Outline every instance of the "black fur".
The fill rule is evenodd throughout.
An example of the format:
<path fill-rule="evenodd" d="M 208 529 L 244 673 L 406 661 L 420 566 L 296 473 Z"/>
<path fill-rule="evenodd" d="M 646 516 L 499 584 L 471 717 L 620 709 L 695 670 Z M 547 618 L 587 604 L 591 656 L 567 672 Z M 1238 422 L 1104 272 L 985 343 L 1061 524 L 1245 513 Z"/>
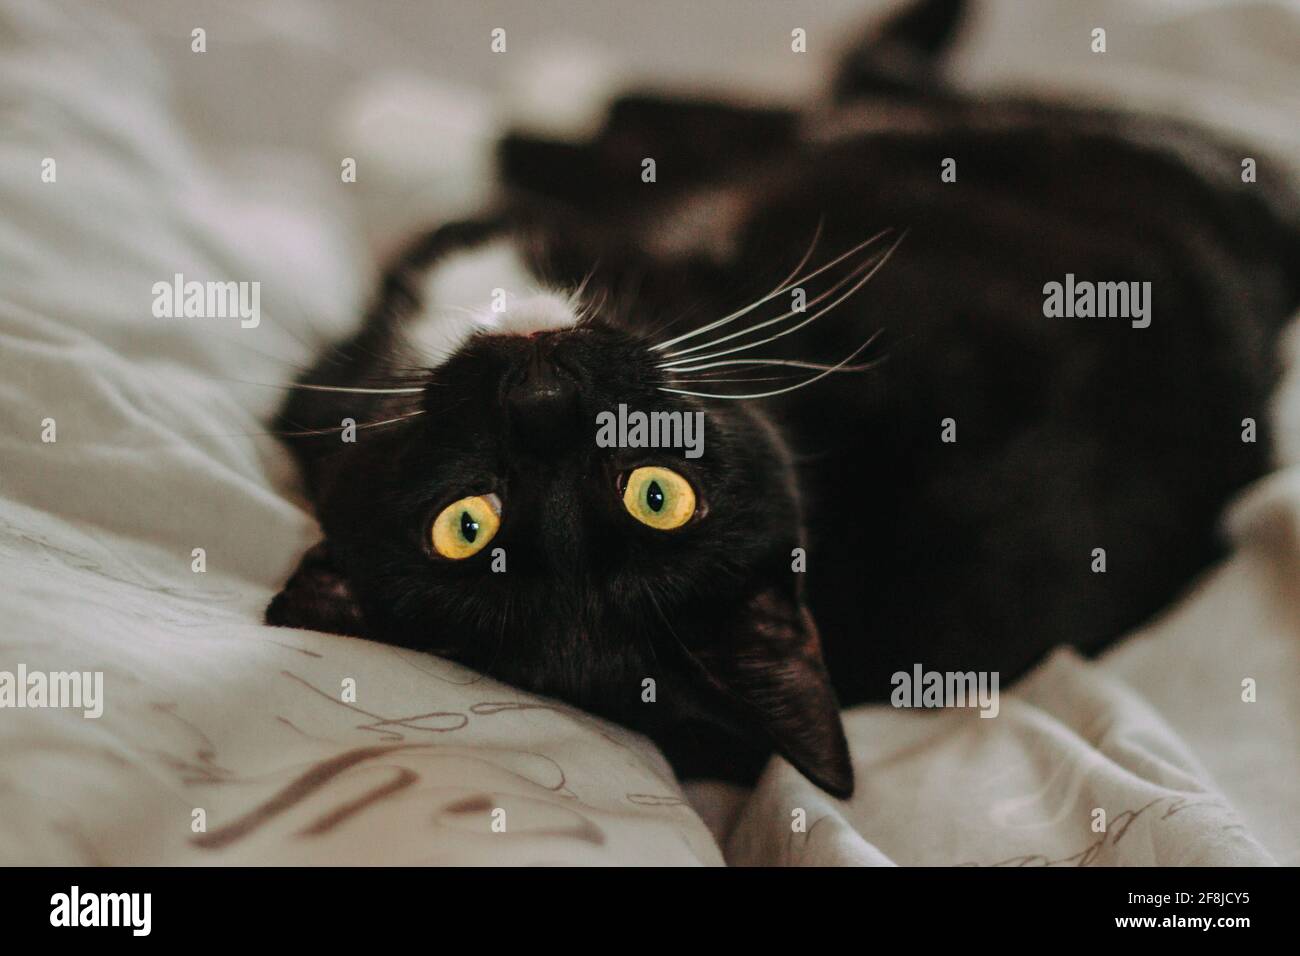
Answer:
<path fill-rule="evenodd" d="M 848 794 L 853 781 L 836 705 L 888 697 L 896 670 L 998 670 L 1005 685 L 1059 643 L 1095 651 L 1156 613 L 1222 552 L 1213 530 L 1223 501 L 1267 468 L 1266 398 L 1275 379 L 1274 334 L 1300 301 L 1300 235 L 1295 200 L 1262 169 L 1261 183 L 1240 182 L 1241 151 L 1174 123 L 1024 102 L 969 102 L 941 88 L 932 59 L 961 17 L 959 3 L 921 3 L 848 57 L 836 87 L 842 104 L 805 115 L 635 96 L 618 103 L 601 135 L 584 144 L 509 138 L 501 146 L 506 202 L 485 220 L 447 226 L 418 241 L 390 273 L 364 329 L 303 379 L 314 384 L 427 384 L 419 395 L 370 397 L 302 391 L 284 409 L 282 429 L 315 430 L 421 413 L 343 444 L 332 433 L 291 437 L 326 537 L 267 612 L 270 622 L 336 630 L 440 652 L 526 688 L 557 696 L 652 734 L 682 773 L 751 778 L 773 747 L 831 793 Z M 753 301 L 779 282 L 819 234 L 811 268 L 887 227 L 910 232 L 873 280 L 824 319 L 756 354 L 834 363 L 882 329 L 869 355 L 885 361 L 776 398 L 735 402 L 671 395 L 650 346 Z M 404 365 L 399 328 L 417 305 L 415 278 L 447 251 L 506 232 L 525 238 L 548 279 L 583 291 L 594 318 L 575 332 L 479 338 L 436 372 Z M 618 406 L 706 411 L 707 452 L 700 460 L 593 447 L 595 414 Z M 486 553 L 456 565 L 431 557 L 424 543 L 430 517 L 450 499 L 489 491 L 501 494 L 508 574 L 491 574 Z M 623 513 L 616 494 L 620 473 L 653 459 L 688 475 L 708 509 L 679 533 L 648 532 Z M 1045 318 L 1042 286 L 1069 273 L 1081 280 L 1152 282 L 1152 325 L 1136 330 L 1123 318 Z M 566 397 L 527 414 L 513 395 L 542 385 Z M 656 157 L 658 182 L 640 182 L 641 158 Z M 790 571 L 795 546 L 808 551 L 807 576 Z M 1261 423 L 1259 443 L 1240 440 L 1246 417 Z M 958 182 L 940 181 L 943 158 L 958 159 Z M 697 391 L 764 390 L 762 386 L 683 385 Z M 643 678 L 658 680 L 657 703 L 642 702 Z M 940 442 L 941 421 L 956 420 L 957 443 Z M 1092 573 L 1092 549 L 1106 549 L 1107 573 Z M 727 209 L 693 226 L 695 210 Z"/>

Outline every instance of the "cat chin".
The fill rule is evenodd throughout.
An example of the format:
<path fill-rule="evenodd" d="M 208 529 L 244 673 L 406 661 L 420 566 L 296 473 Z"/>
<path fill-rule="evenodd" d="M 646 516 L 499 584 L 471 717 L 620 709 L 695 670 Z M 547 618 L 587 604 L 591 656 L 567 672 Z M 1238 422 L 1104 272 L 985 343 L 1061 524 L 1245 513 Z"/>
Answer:
<path fill-rule="evenodd" d="M 511 238 L 503 237 L 449 255 L 435 263 L 420 284 L 422 304 L 418 313 L 410 319 L 405 330 L 411 345 L 423 363 L 435 368 L 456 353 L 475 334 L 524 335 L 573 327 L 578 322 L 578 307 L 574 296 L 539 287 L 539 281 L 526 265 L 521 250 Z"/>

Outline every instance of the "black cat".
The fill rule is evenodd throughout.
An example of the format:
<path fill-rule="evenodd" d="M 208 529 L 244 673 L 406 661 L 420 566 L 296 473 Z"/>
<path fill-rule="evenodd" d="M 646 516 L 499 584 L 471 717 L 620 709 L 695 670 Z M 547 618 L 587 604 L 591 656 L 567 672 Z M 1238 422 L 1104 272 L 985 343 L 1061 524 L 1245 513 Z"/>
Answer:
<path fill-rule="evenodd" d="M 503 202 L 483 219 L 444 226 L 418 240 L 390 271 L 360 332 L 305 375 L 278 422 L 305 475 L 325 535 L 267 610 L 268 622 L 354 634 L 443 654 L 516 685 L 561 698 L 650 734 L 682 774 L 751 779 L 774 748 L 829 793 L 846 796 L 854 784 L 838 706 L 889 697 L 895 671 L 999 671 L 1004 685 L 1059 643 L 1094 651 L 1150 617 L 1221 553 L 1213 526 L 1225 499 L 1268 467 L 1265 440 L 1243 441 L 1244 418 L 1264 425 L 1277 330 L 1300 302 L 1300 216 L 1261 158 L 1260 182 L 1242 182 L 1242 154 L 1178 123 L 1022 102 L 962 99 L 939 83 L 936 56 L 960 20 L 960 3 L 930 0 L 911 7 L 847 56 L 834 103 L 801 113 L 648 97 L 619 100 L 598 137 L 579 144 L 510 137 L 502 144 Z M 598 417 L 618 409 L 704 415 L 704 452 L 598 444 Z"/>

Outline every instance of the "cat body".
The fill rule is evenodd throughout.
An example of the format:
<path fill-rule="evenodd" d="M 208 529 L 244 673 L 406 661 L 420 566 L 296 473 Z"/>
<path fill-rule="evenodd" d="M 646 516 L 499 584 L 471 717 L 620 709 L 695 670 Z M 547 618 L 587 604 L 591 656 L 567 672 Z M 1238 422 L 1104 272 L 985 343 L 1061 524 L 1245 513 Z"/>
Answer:
<path fill-rule="evenodd" d="M 1093 652 L 1152 617 L 1222 553 L 1214 525 L 1225 500 L 1268 468 L 1266 402 L 1276 378 L 1275 335 L 1300 302 L 1300 215 L 1286 188 L 1241 180 L 1241 152 L 1178 124 L 1026 102 L 967 101 L 934 84 L 928 67 L 959 5 L 922 2 L 845 60 L 837 102 L 802 113 L 649 97 L 619 100 L 598 136 L 579 144 L 510 137 L 502 145 L 503 202 L 480 219 L 446 225 L 417 240 L 392 267 L 360 332 L 305 375 L 278 421 L 303 470 L 325 536 L 267 612 L 272 623 L 337 630 L 433 651 L 648 732 L 682 773 L 751 779 L 774 748 L 832 794 L 850 793 L 853 776 L 837 708 L 890 697 L 900 671 L 997 673 L 1004 687 L 1057 644 Z M 693 460 L 682 449 L 601 446 L 596 423 L 617 408 L 703 417 L 703 453 Z M 644 475 L 658 476 L 649 494 L 692 503 L 683 525 L 665 530 L 635 518 Z M 479 551 L 455 561 L 435 552 L 443 515 L 455 511 Z M 339 440 L 345 419 L 356 423 L 355 443 Z"/>

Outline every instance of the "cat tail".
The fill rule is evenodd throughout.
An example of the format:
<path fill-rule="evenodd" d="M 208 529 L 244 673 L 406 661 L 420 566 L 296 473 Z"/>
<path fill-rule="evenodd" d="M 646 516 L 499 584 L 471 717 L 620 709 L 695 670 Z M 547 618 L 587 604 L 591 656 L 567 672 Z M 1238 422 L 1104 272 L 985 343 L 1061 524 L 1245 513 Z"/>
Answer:
<path fill-rule="evenodd" d="M 968 0 L 907 0 L 904 6 L 884 18 L 873 21 L 842 57 L 834 78 L 832 92 L 838 102 L 864 95 L 885 94 L 940 95 L 946 90 L 941 71 L 945 55 L 967 19 Z"/>

